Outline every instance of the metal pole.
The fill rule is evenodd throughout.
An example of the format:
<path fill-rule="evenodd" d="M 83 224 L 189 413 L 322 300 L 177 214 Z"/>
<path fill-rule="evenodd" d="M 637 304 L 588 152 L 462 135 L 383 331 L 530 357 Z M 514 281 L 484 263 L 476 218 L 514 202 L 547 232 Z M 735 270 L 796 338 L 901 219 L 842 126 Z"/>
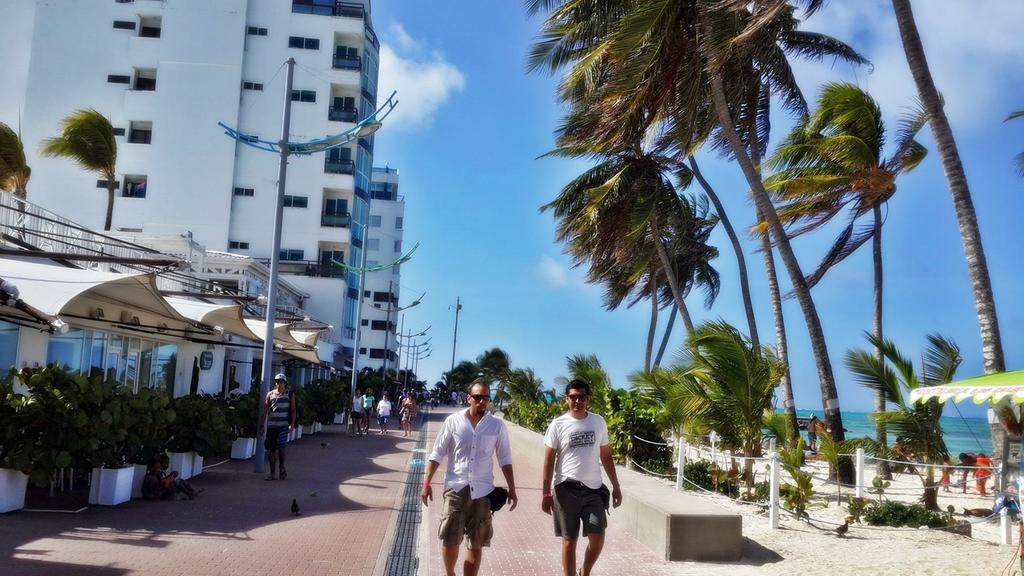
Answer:
<path fill-rule="evenodd" d="M 855 498 L 865 498 L 865 487 L 864 483 L 865 479 L 865 452 L 863 448 L 857 448 L 855 452 Z"/>
<path fill-rule="evenodd" d="M 389 353 L 390 331 L 390 316 L 392 305 L 392 298 L 393 280 L 389 281 L 388 298 L 388 306 L 386 311 L 385 336 L 385 342 L 384 349 L 385 353 L 383 365 L 383 373 L 386 379 L 387 373 L 388 359 Z"/>
<path fill-rule="evenodd" d="M 685 438 L 679 438 L 678 442 L 677 465 L 676 486 L 676 490 L 678 491 L 683 489 L 683 482 L 686 459 L 686 449 L 687 447 Z"/>
<path fill-rule="evenodd" d="M 769 529 L 779 529 L 779 508 L 780 476 L 780 458 L 778 452 L 772 452 L 769 457 L 770 468 L 769 477 L 770 488 L 769 501 Z"/>
<path fill-rule="evenodd" d="M 283 208 L 283 199 L 285 191 L 289 150 L 288 141 L 290 128 L 291 96 L 295 60 L 290 58 L 286 61 L 287 69 L 284 97 L 283 117 L 281 138 L 278 144 L 280 151 L 279 173 L 276 200 L 276 208 L 273 229 L 273 242 L 270 256 L 269 285 L 267 291 L 266 311 L 265 316 L 266 327 L 264 336 L 262 370 L 260 386 L 260 403 L 256 420 L 260 424 L 263 408 L 263 402 L 269 392 L 270 382 L 273 376 L 273 335 L 276 309 Z M 255 455 L 255 472 L 264 473 L 265 450 L 263 442 L 257 440 Z"/>
<path fill-rule="evenodd" d="M 455 358 L 457 341 L 458 325 L 459 315 L 461 308 L 460 297 L 457 297 L 457 303 L 455 309 L 456 314 L 455 319 L 452 354 L 451 365 L 449 374 L 449 378 L 451 377 L 451 373 L 454 369 Z"/>
<path fill-rule="evenodd" d="M 357 384 L 359 343 L 361 328 L 361 316 L 363 296 L 365 285 L 365 274 L 367 251 L 367 222 L 362 223 L 362 236 L 361 259 L 360 269 L 358 274 L 359 280 L 359 285 L 357 293 L 356 304 L 357 309 L 356 316 L 352 364 L 350 394 L 350 402 L 354 401 Z M 352 419 L 350 418 L 349 428 L 352 428 Z"/>
<path fill-rule="evenodd" d="M 395 368 L 396 370 L 396 379 L 398 371 L 401 369 L 401 359 L 402 349 L 407 345 L 400 340 L 396 338 L 397 342 L 398 353 L 398 357 L 396 360 Z M 400 327 L 399 334 L 404 336 L 403 332 L 404 330 L 404 324 L 405 314 L 402 314 L 400 322 Z"/>

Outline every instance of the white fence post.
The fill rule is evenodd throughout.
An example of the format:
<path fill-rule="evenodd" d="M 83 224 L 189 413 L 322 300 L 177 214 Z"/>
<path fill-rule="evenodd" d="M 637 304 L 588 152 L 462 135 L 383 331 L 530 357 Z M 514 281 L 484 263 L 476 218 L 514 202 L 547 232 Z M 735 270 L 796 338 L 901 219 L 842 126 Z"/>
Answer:
<path fill-rule="evenodd" d="M 769 478 L 770 485 L 769 504 L 769 529 L 779 529 L 779 483 L 780 479 L 779 464 L 779 457 L 778 453 L 772 452 L 769 458 L 770 467 Z"/>
<path fill-rule="evenodd" d="M 717 467 L 717 447 L 716 449 L 717 441 L 717 434 L 713 432 L 709 435 L 711 446 L 711 459 L 713 464 Z"/>
<path fill-rule="evenodd" d="M 678 438 L 677 470 L 676 481 L 676 490 L 683 490 L 684 469 L 686 460 L 685 450 L 686 452 L 686 442 L 685 438 Z"/>
<path fill-rule="evenodd" d="M 1012 539 L 1011 524 L 1010 522 L 1007 508 L 1004 506 L 1000 511 L 1000 523 L 1001 545 L 1008 545 L 1012 544 Z"/>
<path fill-rule="evenodd" d="M 865 479 L 865 453 L 863 448 L 857 447 L 855 454 L 855 485 L 855 495 L 857 499 L 865 498 L 864 477 Z"/>

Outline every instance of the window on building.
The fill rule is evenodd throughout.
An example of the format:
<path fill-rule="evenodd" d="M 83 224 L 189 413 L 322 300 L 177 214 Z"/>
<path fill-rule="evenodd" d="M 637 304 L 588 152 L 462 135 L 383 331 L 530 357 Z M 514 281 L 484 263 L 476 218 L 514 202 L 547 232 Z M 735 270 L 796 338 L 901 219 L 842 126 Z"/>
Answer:
<path fill-rule="evenodd" d="M 247 29 L 247 35 L 263 36 L 267 36 L 268 32 L 267 28 L 252 26 L 248 26 Z"/>
<path fill-rule="evenodd" d="M 333 107 L 337 110 L 355 110 L 355 97 L 344 97 L 338 96 L 333 98 Z"/>
<path fill-rule="evenodd" d="M 107 187 L 108 181 L 104 179 L 99 179 L 101 180 L 97 180 L 96 186 L 97 188 L 106 189 Z M 118 181 L 114 181 L 114 188 L 116 189 L 120 187 L 120 183 Z"/>
<path fill-rule="evenodd" d="M 348 214 L 348 203 L 347 199 L 341 198 L 326 198 L 324 201 L 324 214 L 331 216 L 339 216 Z"/>
<path fill-rule="evenodd" d="M 250 197 L 254 196 L 254 189 L 252 188 L 235 187 L 233 190 L 233 196 L 245 196 Z"/>
<path fill-rule="evenodd" d="M 135 30 L 136 26 L 136 22 L 132 21 L 116 20 L 113 23 L 113 29 L 130 30 Z"/>
<path fill-rule="evenodd" d="M 243 90 L 263 91 L 263 83 L 244 81 L 242 86 Z"/>
<path fill-rule="evenodd" d="M 316 92 L 312 90 L 292 90 L 291 95 L 291 100 L 294 101 L 314 103 L 316 102 Z"/>
<path fill-rule="evenodd" d="M 9 367 L 13 367 L 17 365 L 16 359 L 17 357 L 19 326 L 0 320 L 0 366 Z"/>
<path fill-rule="evenodd" d="M 123 197 L 140 198 L 145 198 L 147 193 L 147 176 L 143 175 L 126 175 L 124 181 Z"/>
<path fill-rule="evenodd" d="M 400 264 L 397 263 L 392 267 L 392 271 L 393 275 L 400 275 Z"/>
<path fill-rule="evenodd" d="M 289 48 L 293 48 L 319 50 L 320 40 L 316 38 L 310 38 L 295 36 L 289 36 Z"/>
<path fill-rule="evenodd" d="M 250 245 L 249 242 L 235 241 L 229 241 L 229 249 L 248 250 Z"/>
<path fill-rule="evenodd" d="M 367 319 L 362 319 L 361 321 L 361 325 L 364 326 L 369 326 L 369 320 Z"/>
<path fill-rule="evenodd" d="M 369 227 L 381 227 L 382 223 L 382 219 L 380 215 L 370 215 L 369 220 Z"/>
<path fill-rule="evenodd" d="M 125 128 L 118 128 L 116 127 L 112 129 L 115 136 L 124 136 L 126 132 Z"/>
<path fill-rule="evenodd" d="M 404 229 L 403 228 L 404 221 L 404 217 L 400 216 L 398 216 L 395 220 L 395 229 L 400 230 Z"/>
<path fill-rule="evenodd" d="M 300 208 L 306 208 L 308 205 L 308 196 L 284 195 L 283 200 L 283 207 Z"/>
<path fill-rule="evenodd" d="M 372 359 L 381 359 L 385 358 L 386 351 L 384 349 L 376 348 L 371 348 L 369 356 Z"/>
<path fill-rule="evenodd" d="M 359 354 L 365 356 L 367 353 L 367 348 L 363 347 L 362 346 L 359 350 Z"/>
<path fill-rule="evenodd" d="M 388 292 L 375 291 L 373 294 L 373 302 L 387 302 L 390 296 Z"/>
<path fill-rule="evenodd" d="M 371 330 L 380 331 L 386 331 L 388 323 L 386 320 L 373 320 L 371 323 Z"/>
<path fill-rule="evenodd" d="M 161 34 L 162 20 L 161 16 L 145 16 L 141 18 L 139 36 L 149 38 L 160 38 Z"/>
<path fill-rule="evenodd" d="M 371 251 L 375 251 L 379 250 L 380 246 L 380 238 L 369 238 L 367 241 L 367 249 Z"/>
<path fill-rule="evenodd" d="M 107 78 L 108 83 L 129 84 L 131 83 L 131 77 L 128 75 L 108 75 Z"/>
<path fill-rule="evenodd" d="M 401 252 L 401 247 L 402 241 L 397 239 L 394 243 L 393 251 L 396 252 Z"/>
<path fill-rule="evenodd" d="M 379 265 L 379 261 L 373 260 L 368 260 L 367 263 L 367 267 L 370 268 L 375 267 Z"/>
<path fill-rule="evenodd" d="M 152 135 L 152 123 L 148 121 L 131 121 L 129 131 L 128 140 L 130 143 L 145 144 L 150 144 Z"/>
<path fill-rule="evenodd" d="M 157 73 L 156 69 L 142 69 L 140 68 L 135 70 L 134 90 L 141 91 L 155 91 L 156 87 L 156 77 Z"/>
<path fill-rule="evenodd" d="M 300 249 L 281 249 L 279 253 L 279 259 L 283 261 L 300 261 L 304 260 L 304 250 Z"/>

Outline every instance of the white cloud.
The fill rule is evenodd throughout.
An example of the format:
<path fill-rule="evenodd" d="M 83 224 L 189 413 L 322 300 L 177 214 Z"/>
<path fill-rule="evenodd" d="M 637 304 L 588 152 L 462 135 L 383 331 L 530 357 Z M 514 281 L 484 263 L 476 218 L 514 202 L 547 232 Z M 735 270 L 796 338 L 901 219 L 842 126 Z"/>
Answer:
<path fill-rule="evenodd" d="M 420 43 L 413 39 L 399 23 L 389 26 L 389 43 L 381 44 L 379 80 L 381 94 L 389 95 L 396 90 L 399 104 L 387 119 L 389 129 L 415 129 L 430 125 L 437 110 L 455 93 L 460 92 L 465 88 L 466 80 L 462 72 L 438 51 L 424 52 Z"/>
<path fill-rule="evenodd" d="M 1019 41 L 1018 24 L 1024 20 L 1024 3 L 1019 0 L 993 0 L 966 4 L 959 0 L 930 0 L 916 3 L 915 17 L 933 77 L 946 102 L 946 111 L 956 129 L 985 129 L 1001 121 L 1013 108 L 1016 88 L 1024 79 L 1024 42 Z M 854 81 L 869 91 L 879 102 L 887 116 L 894 117 L 916 103 L 917 92 L 907 64 L 891 4 L 888 0 L 871 0 L 854 2 L 832 2 L 807 22 L 806 29 L 832 35 L 855 47 L 872 62 L 874 68 L 864 67 L 853 70 L 844 65 L 831 70 L 831 63 L 797 63 L 795 71 L 809 100 L 813 100 L 822 82 L 844 79 Z"/>
<path fill-rule="evenodd" d="M 561 288 L 567 286 L 570 281 L 569 275 L 567 269 L 555 259 L 544 254 L 536 266 L 536 271 L 540 277 L 550 285 Z"/>

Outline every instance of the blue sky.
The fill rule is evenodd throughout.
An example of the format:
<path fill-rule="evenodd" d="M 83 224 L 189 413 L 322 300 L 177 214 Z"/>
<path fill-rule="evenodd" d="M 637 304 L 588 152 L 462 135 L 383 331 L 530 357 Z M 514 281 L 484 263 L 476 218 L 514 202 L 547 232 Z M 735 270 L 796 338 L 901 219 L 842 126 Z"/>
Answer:
<path fill-rule="evenodd" d="M 650 307 L 608 312 L 601 309 L 600 288 L 583 283 L 583 270 L 572 270 L 555 239 L 553 220 L 537 210 L 587 165 L 580 161 L 535 158 L 552 148 L 552 132 L 563 112 L 554 99 L 555 78 L 526 73 L 526 54 L 539 26 L 515 0 L 452 0 L 442 3 L 375 0 L 373 19 L 382 43 L 382 90 L 399 89 L 400 107 L 377 138 L 376 163 L 399 168 L 407 209 L 405 238 L 422 246 L 403 270 L 403 305 L 425 290 L 424 304 L 409 311 L 405 326 L 417 331 L 431 325 L 433 355 L 420 362 L 420 375 L 434 382 L 451 363 L 454 313 L 450 308 L 460 296 L 463 304 L 455 361 L 472 358 L 493 345 L 506 349 L 516 367 L 532 367 L 548 386 L 565 371 L 565 357 L 574 354 L 596 354 L 618 386 L 627 386 L 627 375 L 642 365 Z M 1012 156 L 1024 150 L 1024 122 L 1003 123 L 1010 111 L 1024 108 L 1024 49 L 1014 28 L 1024 17 L 1024 5 L 1012 0 L 985 2 L 965 16 L 955 0 L 932 0 L 916 4 L 918 21 L 935 79 L 943 92 L 973 192 L 996 297 L 1008 368 L 1024 368 L 1024 313 L 1019 225 L 1024 210 L 1024 180 L 1014 172 Z M 935 331 L 954 339 L 963 350 L 962 377 L 981 373 L 980 337 L 956 220 L 937 156 L 932 152 L 922 166 L 898 182 L 898 194 L 889 204 L 884 233 L 886 333 L 906 352 L 918 358 L 926 334 Z M 903 55 L 889 1 L 833 2 L 805 27 L 838 36 L 872 59 L 873 68 L 800 63 L 795 70 L 810 101 L 824 81 L 853 80 L 874 94 L 890 122 L 914 102 L 915 91 Z M 814 291 L 845 410 L 869 410 L 871 394 L 855 383 L 842 365 L 842 355 L 852 347 L 865 347 L 863 332 L 871 326 L 871 272 L 869 251 L 862 251 L 831 272 Z M 785 308 L 797 407 L 820 408 L 820 395 L 803 319 L 794 300 Z M 722 292 L 712 310 L 701 310 L 699 296 L 691 298 L 696 320 L 722 318 L 746 330 L 732 252 L 720 229 L 711 239 L 722 251 L 715 264 L 722 277 Z M 746 186 L 738 169 L 724 160 L 705 153 L 698 158 L 737 224 L 750 225 L 752 210 L 744 198 Z M 771 341 L 774 335 L 763 268 L 749 237 L 745 242 L 761 339 Z M 816 265 L 832 238 L 828 230 L 797 242 L 797 253 L 805 271 Z M 779 140 L 791 122 L 781 115 L 774 120 L 773 140 Z M 671 346 L 676 349 L 684 336 L 679 322 Z M 931 150 L 935 146 L 927 129 L 920 138 Z"/>

